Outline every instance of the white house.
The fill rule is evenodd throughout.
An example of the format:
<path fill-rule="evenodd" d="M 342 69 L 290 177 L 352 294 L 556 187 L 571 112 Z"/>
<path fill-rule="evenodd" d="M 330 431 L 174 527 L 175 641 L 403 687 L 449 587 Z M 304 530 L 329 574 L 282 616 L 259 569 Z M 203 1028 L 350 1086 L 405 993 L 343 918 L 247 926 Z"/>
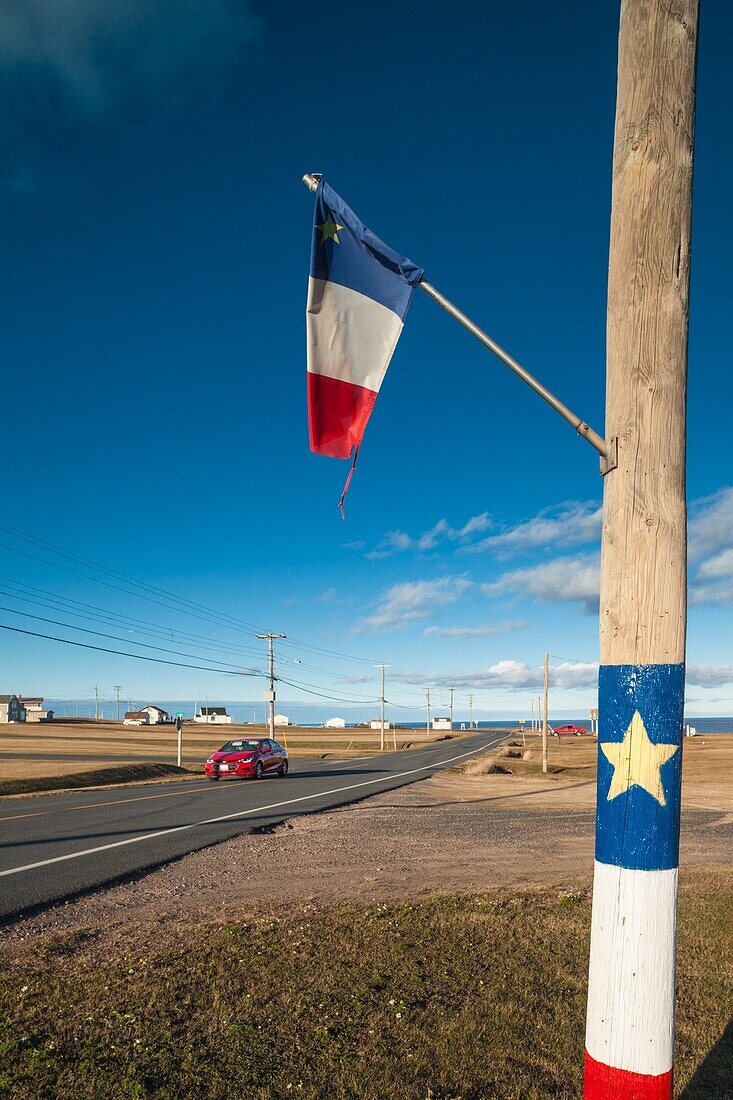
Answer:
<path fill-rule="evenodd" d="M 0 695 L 0 723 L 5 723 L 26 722 L 26 710 L 19 698 L 15 695 Z"/>
<path fill-rule="evenodd" d="M 168 722 L 170 721 L 170 714 L 162 708 L 154 705 L 149 705 L 141 708 L 141 713 L 148 713 L 148 724 L 158 724 Z"/>
<path fill-rule="evenodd" d="M 381 731 L 382 725 L 381 720 L 372 720 L 370 723 L 370 728 L 373 730 Z M 392 728 L 390 722 L 385 719 L 384 728 L 388 729 Z"/>
<path fill-rule="evenodd" d="M 138 711 L 131 711 L 125 712 L 123 722 L 124 725 L 133 725 L 137 726 L 150 724 L 150 716 L 145 709 Z"/>
<path fill-rule="evenodd" d="M 330 718 L 324 722 L 324 728 L 338 728 L 343 729 L 346 725 L 346 721 L 342 717 L 335 716 Z"/>
<path fill-rule="evenodd" d="M 277 727 L 288 726 L 290 725 L 290 721 L 289 717 L 281 714 L 276 714 L 274 717 L 274 725 Z"/>
<path fill-rule="evenodd" d="M 54 715 L 53 711 L 44 708 L 44 701 L 42 697 L 27 697 L 19 696 L 19 702 L 26 712 L 26 722 L 34 722 L 49 721 L 53 719 Z"/>
<path fill-rule="evenodd" d="M 194 717 L 195 723 L 212 724 L 231 724 L 233 721 L 232 717 L 227 714 L 226 708 L 220 707 L 201 707 L 199 714 Z"/>
<path fill-rule="evenodd" d="M 432 724 L 433 731 L 452 731 L 452 723 L 450 717 L 442 717 L 434 716 Z"/>

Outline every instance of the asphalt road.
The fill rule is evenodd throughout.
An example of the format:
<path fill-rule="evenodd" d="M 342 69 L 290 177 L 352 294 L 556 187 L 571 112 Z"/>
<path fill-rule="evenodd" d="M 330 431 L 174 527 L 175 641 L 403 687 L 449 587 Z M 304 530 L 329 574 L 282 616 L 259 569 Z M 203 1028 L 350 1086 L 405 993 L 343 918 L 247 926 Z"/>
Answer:
<path fill-rule="evenodd" d="M 324 810 L 414 782 L 467 759 L 499 743 L 506 736 L 484 732 L 427 745 L 423 748 L 345 761 L 292 761 L 287 778 L 270 775 L 261 781 L 223 780 L 217 783 L 189 781 L 0 800 L 0 919 L 5 919 L 141 872 L 237 835 L 266 828 L 295 815 Z"/>

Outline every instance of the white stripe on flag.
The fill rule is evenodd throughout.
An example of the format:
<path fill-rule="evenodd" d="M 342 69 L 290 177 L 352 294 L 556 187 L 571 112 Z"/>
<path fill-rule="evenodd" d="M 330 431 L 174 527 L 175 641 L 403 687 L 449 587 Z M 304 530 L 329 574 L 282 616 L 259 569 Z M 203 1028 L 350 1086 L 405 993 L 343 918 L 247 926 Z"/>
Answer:
<path fill-rule="evenodd" d="M 389 308 L 358 292 L 335 283 L 310 277 L 309 282 L 307 308 L 307 368 L 310 373 L 323 375 L 378 392 L 385 373 L 403 326 L 401 319 Z"/>
<path fill-rule="evenodd" d="M 595 1061 L 616 1068 L 643 1074 L 658 1075 L 669 1071 L 673 1064 L 675 966 L 674 933 L 678 870 L 632 870 L 595 861 L 586 1049 Z"/>

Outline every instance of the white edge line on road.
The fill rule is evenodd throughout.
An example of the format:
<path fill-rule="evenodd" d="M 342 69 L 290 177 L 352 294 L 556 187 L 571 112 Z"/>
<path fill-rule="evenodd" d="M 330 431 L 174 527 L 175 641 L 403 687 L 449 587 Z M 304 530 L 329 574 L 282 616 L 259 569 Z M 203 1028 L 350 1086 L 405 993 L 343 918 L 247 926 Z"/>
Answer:
<path fill-rule="evenodd" d="M 173 827 L 80 851 L 74 852 L 29 864 L 0 871 L 0 877 L 7 876 L 125 846 L 191 829 L 268 811 L 310 800 L 369 786 L 436 768 L 438 764 L 434 763 L 362 782 L 302 796 L 261 807 L 256 807 L 221 816 Z M 438 762 L 443 765 L 480 753 L 505 739 L 506 735 L 475 749 Z"/>

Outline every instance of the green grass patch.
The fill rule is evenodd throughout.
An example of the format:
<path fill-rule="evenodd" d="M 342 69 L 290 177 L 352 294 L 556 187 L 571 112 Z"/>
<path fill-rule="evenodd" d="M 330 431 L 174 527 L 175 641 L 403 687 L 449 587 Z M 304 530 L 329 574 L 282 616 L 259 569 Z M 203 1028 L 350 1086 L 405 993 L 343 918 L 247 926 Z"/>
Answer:
<path fill-rule="evenodd" d="M 110 957 L 103 939 L 60 934 L 37 940 L 34 950 L 23 949 L 23 961 L 6 964 L 0 977 L 0 1096 L 67 1100 L 118 1098 L 266 1100 L 292 1097 L 421 1100 L 574 1097 L 580 1096 L 590 904 L 585 893 L 531 893 L 441 898 L 414 905 L 298 909 L 284 918 L 177 929 L 175 948 L 149 940 L 145 949 Z M 708 880 L 683 896 L 680 935 L 680 998 L 677 1079 L 686 1100 L 728 1098 L 730 1046 L 720 1042 L 733 1004 L 733 903 Z"/>

